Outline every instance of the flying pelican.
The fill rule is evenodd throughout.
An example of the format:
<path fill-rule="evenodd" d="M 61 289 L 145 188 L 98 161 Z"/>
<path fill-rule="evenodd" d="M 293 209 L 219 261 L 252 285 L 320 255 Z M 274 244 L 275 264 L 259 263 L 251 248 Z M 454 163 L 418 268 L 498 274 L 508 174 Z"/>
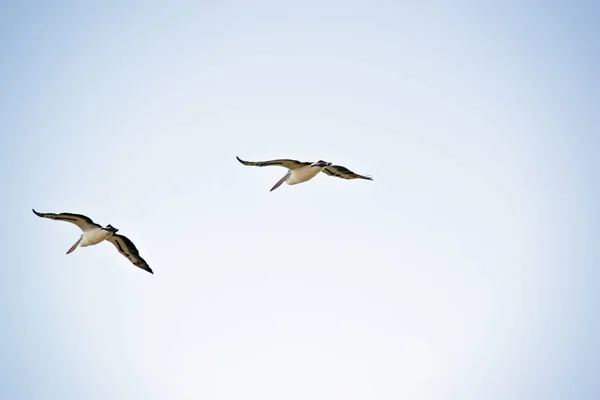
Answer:
<path fill-rule="evenodd" d="M 70 254 L 78 247 L 84 247 L 94 245 L 106 240 L 110 242 L 116 247 L 118 251 L 126 257 L 136 266 L 152 274 L 153 272 L 146 262 L 140 255 L 136 247 L 127 237 L 117 234 L 118 229 L 109 224 L 105 228 L 95 223 L 88 217 L 80 214 L 64 213 L 57 214 L 51 213 L 40 213 L 32 209 L 35 214 L 40 217 L 69 222 L 78 226 L 83 232 L 78 241 L 68 250 L 66 254 Z"/>
<path fill-rule="evenodd" d="M 370 177 L 357 174 L 342 166 L 338 165 L 332 165 L 332 163 L 321 160 L 311 163 L 288 159 L 280 159 L 261 162 L 257 162 L 245 161 L 236 156 L 237 160 L 241 163 L 248 166 L 256 166 L 260 167 L 267 166 L 282 166 L 289 170 L 285 176 L 272 187 L 270 191 L 272 191 L 279 187 L 283 182 L 287 182 L 288 186 L 308 181 L 314 177 L 320 172 L 324 172 L 328 175 L 346 179 L 359 179 L 374 180 Z"/>

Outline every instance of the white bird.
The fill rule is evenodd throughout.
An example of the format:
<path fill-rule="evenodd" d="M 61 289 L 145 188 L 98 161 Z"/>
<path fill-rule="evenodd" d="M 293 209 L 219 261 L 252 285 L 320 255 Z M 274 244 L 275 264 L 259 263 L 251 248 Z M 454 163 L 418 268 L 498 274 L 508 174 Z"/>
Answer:
<path fill-rule="evenodd" d="M 40 217 L 69 222 L 78 226 L 83 232 L 78 241 L 68 250 L 66 254 L 70 254 L 78 247 L 84 247 L 98 244 L 106 240 L 112 243 L 117 249 L 122 254 L 126 257 L 136 266 L 152 274 L 153 272 L 144 259 L 140 256 L 139 252 L 133 243 L 127 237 L 115 233 L 119 230 L 109 225 L 103 227 L 95 223 L 88 217 L 80 214 L 64 213 L 57 214 L 51 213 L 40 213 L 32 209 L 35 214 Z"/>
<path fill-rule="evenodd" d="M 328 175 L 346 179 L 360 179 L 373 180 L 371 177 L 357 174 L 342 166 L 338 165 L 332 165 L 332 163 L 321 160 L 311 163 L 288 159 L 280 159 L 261 162 L 257 162 L 245 161 L 236 156 L 237 160 L 241 163 L 248 166 L 256 166 L 260 167 L 267 166 L 282 166 L 289 170 L 285 176 L 272 187 L 270 191 L 273 191 L 285 182 L 289 185 L 292 185 L 308 181 L 314 177 L 320 172 L 324 172 Z"/>

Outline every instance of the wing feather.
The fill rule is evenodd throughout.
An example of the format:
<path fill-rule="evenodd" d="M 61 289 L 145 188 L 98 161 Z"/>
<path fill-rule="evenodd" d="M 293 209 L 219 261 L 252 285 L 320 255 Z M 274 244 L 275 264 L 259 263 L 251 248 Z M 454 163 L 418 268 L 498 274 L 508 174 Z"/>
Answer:
<path fill-rule="evenodd" d="M 33 212 L 39 217 L 68 222 L 72 223 L 78 226 L 83 232 L 97 228 L 101 228 L 101 226 L 88 217 L 80 214 L 66 213 L 54 214 L 56 213 L 40 213 L 32 209 Z"/>
<path fill-rule="evenodd" d="M 241 163 L 248 166 L 255 166 L 259 167 L 270 166 L 281 166 L 290 169 L 294 169 L 306 165 L 310 165 L 310 162 L 301 162 L 296 160 L 286 159 L 279 159 L 267 161 L 261 161 L 257 162 L 247 161 L 243 160 L 236 156 L 237 160 Z"/>
<path fill-rule="evenodd" d="M 113 234 L 108 238 L 106 239 L 114 245 L 120 253 L 130 260 L 134 265 L 153 274 L 152 270 L 146 262 L 140 255 L 135 245 L 125 236 L 117 234 Z"/>
<path fill-rule="evenodd" d="M 369 176 L 357 174 L 353 172 L 347 168 L 339 165 L 333 165 L 325 167 L 322 172 L 328 175 L 337 177 L 345 179 L 360 179 L 373 180 L 373 178 Z"/>

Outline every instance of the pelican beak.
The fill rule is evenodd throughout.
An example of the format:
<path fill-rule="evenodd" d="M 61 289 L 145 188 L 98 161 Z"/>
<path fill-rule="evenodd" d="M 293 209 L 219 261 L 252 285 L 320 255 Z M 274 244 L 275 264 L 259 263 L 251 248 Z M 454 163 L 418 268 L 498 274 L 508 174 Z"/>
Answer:
<path fill-rule="evenodd" d="M 78 246 L 82 240 L 83 236 L 83 234 L 76 243 L 68 250 L 66 254 L 69 254 L 75 250 Z"/>
<path fill-rule="evenodd" d="M 272 192 L 272 191 L 276 189 L 282 184 L 286 181 L 288 180 L 288 179 L 291 175 L 291 171 L 292 170 L 288 171 L 284 177 L 273 186 L 270 191 Z"/>

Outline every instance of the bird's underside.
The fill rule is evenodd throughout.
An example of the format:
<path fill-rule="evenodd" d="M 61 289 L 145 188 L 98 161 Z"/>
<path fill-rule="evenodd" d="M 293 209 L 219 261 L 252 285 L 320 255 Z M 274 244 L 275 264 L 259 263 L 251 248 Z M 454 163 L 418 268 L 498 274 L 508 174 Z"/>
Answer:
<path fill-rule="evenodd" d="M 79 247 L 82 247 L 99 244 L 103 241 L 107 241 L 113 244 L 118 251 L 124 256 L 129 259 L 132 264 L 144 270 L 153 274 L 152 270 L 144 259 L 140 256 L 139 252 L 131 240 L 124 236 L 116 233 L 118 229 L 114 228 L 110 225 L 104 228 L 85 215 L 69 213 L 62 213 L 58 214 L 50 213 L 39 213 L 33 209 L 32 211 L 39 217 L 68 222 L 74 224 L 80 228 L 83 232 L 78 241 L 68 250 L 67 254 L 69 254 Z"/>
<path fill-rule="evenodd" d="M 369 176 L 357 174 L 343 166 L 337 165 L 332 165 L 323 161 L 312 163 L 289 159 L 278 159 L 266 161 L 245 161 L 236 156 L 237 160 L 244 165 L 261 167 L 270 166 L 280 166 L 291 170 L 272 187 L 271 192 L 285 182 L 289 184 L 294 184 L 304 182 L 313 178 L 318 172 L 322 172 L 328 175 L 344 179 L 357 179 L 374 180 Z M 318 168 L 318 170 L 313 172 L 308 171 L 311 168 Z"/>

